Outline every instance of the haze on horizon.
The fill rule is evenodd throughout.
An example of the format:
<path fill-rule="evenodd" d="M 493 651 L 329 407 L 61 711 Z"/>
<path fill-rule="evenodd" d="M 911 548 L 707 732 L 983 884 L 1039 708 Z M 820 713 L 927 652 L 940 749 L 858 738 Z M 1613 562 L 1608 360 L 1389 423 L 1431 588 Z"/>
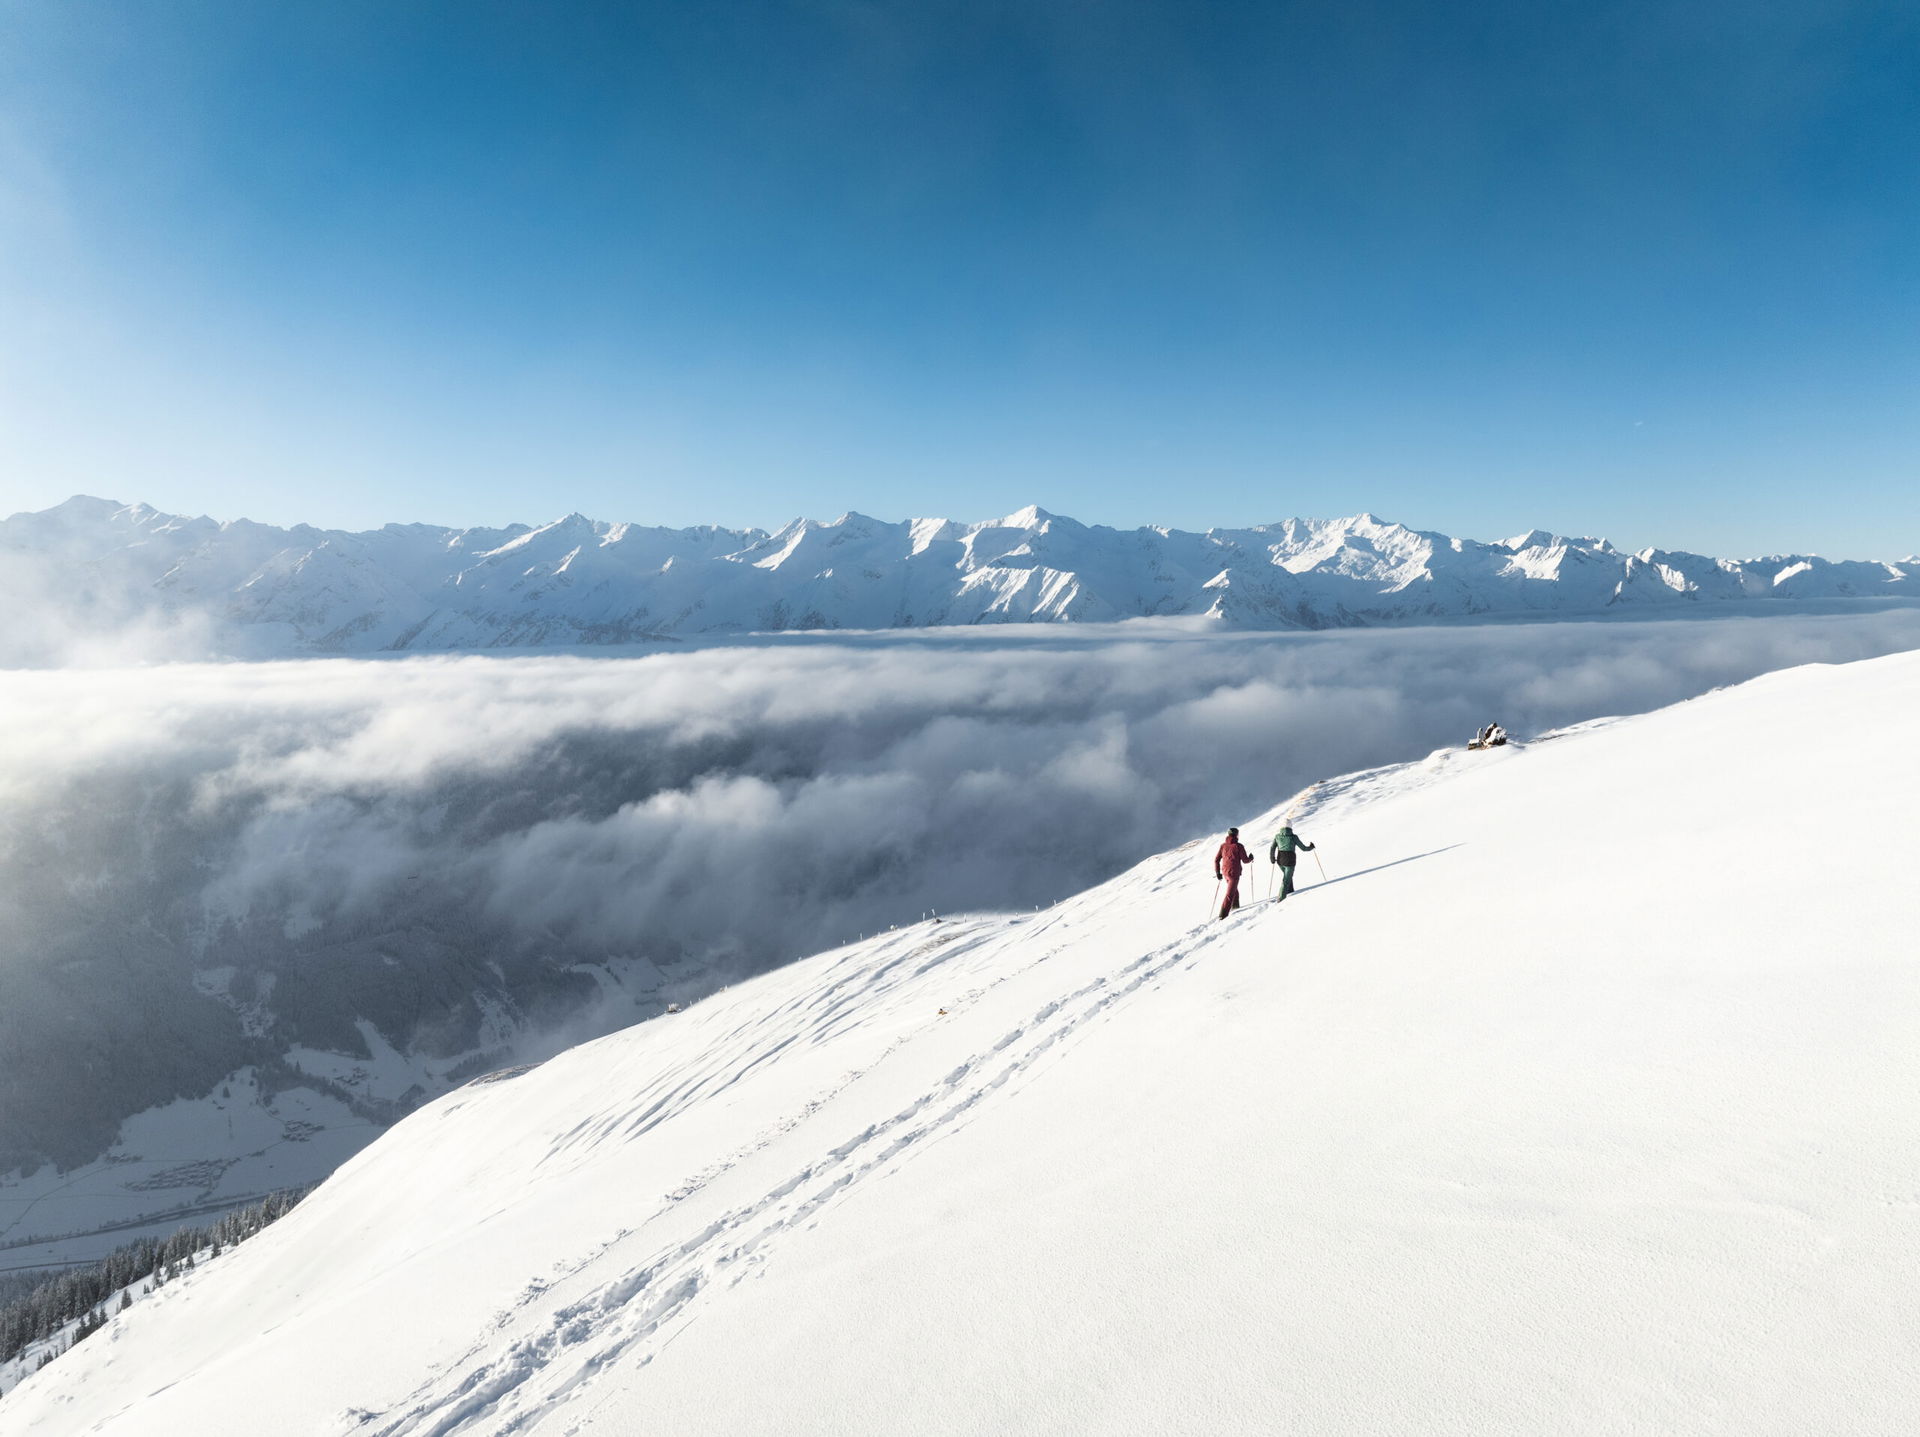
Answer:
<path fill-rule="evenodd" d="M 774 525 L 797 514 L 988 517 L 1033 504 L 1092 523 L 1202 528 L 1371 511 L 1420 528 L 1491 539 L 1536 527 L 1710 553 L 1897 557 L 1920 548 L 1920 183 L 1920 11 L 1885 0 L 1789 0 L 1777 6 L 1583 7 L 1194 3 L 896 5 L 820 0 L 713 7 L 571 3 L 163 7 L 0 0 L 0 511 L 46 508 L 80 491 L 182 512 L 364 530 L 391 521 L 538 523 L 569 511 L 654 524 Z"/>

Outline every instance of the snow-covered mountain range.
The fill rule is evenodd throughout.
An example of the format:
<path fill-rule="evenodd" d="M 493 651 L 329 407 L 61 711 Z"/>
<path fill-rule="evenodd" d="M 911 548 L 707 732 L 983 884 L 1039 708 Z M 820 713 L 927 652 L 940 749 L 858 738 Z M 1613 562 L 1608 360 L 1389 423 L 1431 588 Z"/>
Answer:
<path fill-rule="evenodd" d="M 478 1081 L 408 1117 L 276 1226 L 131 1307 L 0 1403 L 0 1434 L 542 1434 L 1431 1433 L 1906 1434 L 1920 1395 L 1911 1347 L 1919 1258 L 1919 989 L 1906 832 L 1920 789 L 1911 743 L 1920 653 L 1787 671 L 1658 712 L 1483 753 L 1449 752 L 1324 783 L 1245 822 L 1256 848 L 1286 814 L 1318 847 L 1296 898 L 1206 922 L 1214 837 L 1198 839 L 1040 914 L 950 917 L 821 954 L 526 1070 Z M 1795 830 L 1820 836 L 1787 859 L 1754 855 L 1753 814 L 1791 799 Z M 1806 742 L 1845 713 L 1845 745 Z M 1658 869 L 1623 862 L 1625 837 Z"/>
<path fill-rule="evenodd" d="M 1496 543 L 1459 539 L 1362 516 L 1205 531 L 1093 527 L 1031 507 L 985 524 L 921 518 L 892 524 L 852 512 L 830 522 L 798 519 L 780 530 L 670 529 L 569 516 L 539 527 L 455 529 L 413 524 L 357 533 L 167 515 L 146 506 L 78 496 L 57 507 L 0 521 L 0 595 L 40 620 L 21 662 L 47 662 L 65 644 L 140 627 L 185 637 L 193 651 L 260 656 L 626 644 L 700 635 L 815 629 L 877 629 L 1004 622 L 1115 621 L 1150 616 L 1191 616 L 1249 628 L 1323 628 L 1490 615 L 1652 611 L 1690 603 L 1920 596 L 1920 562 L 1838 562 L 1802 555 L 1736 561 L 1655 549 L 1624 553 L 1602 540 L 1532 532 Z"/>

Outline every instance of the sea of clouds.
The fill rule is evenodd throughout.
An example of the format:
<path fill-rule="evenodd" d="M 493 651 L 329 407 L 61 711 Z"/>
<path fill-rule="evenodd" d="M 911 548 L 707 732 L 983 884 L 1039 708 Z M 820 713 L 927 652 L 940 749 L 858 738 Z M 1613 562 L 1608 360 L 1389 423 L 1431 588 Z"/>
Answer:
<path fill-rule="evenodd" d="M 694 959 L 731 972 L 763 967 L 934 910 L 1032 907 L 1071 893 L 1155 851 L 1253 813 L 1322 776 L 1418 756 L 1496 718 L 1518 735 L 1603 714 L 1642 711 L 1786 665 L 1843 660 L 1920 646 L 1920 611 L 1681 622 L 1516 625 L 1249 636 L 1058 634 L 721 646 L 634 658 L 524 656 L 292 662 L 7 673 L 0 709 L 0 896 L 69 853 L 71 903 L 141 901 L 165 908 L 170 941 L 191 943 L 197 917 L 269 915 L 291 952 L 339 931 L 459 910 L 478 944 Z M 129 888 L 111 866 L 147 853 L 149 881 Z M 106 823 L 114 838 L 78 843 Z"/>
<path fill-rule="evenodd" d="M 652 1010 L 628 987 L 603 1007 L 593 970 L 638 973 L 659 1004 L 928 913 L 1044 906 L 1175 844 L 1249 818 L 1319 778 L 1423 755 L 1497 719 L 1522 738 L 1560 724 L 1650 709 L 1788 665 L 1851 660 L 1920 646 L 1920 607 L 1863 613 L 1240 635 L 1134 625 L 795 637 L 623 657 L 536 654 L 0 671 L 0 1120 L 0 1169 L 44 1153 L 79 1162 L 102 1148 L 123 1116 L 208 1086 L 292 1043 L 352 1053 L 364 1017 L 404 1050 L 455 1055 L 484 1047 L 484 1015 L 505 1005 L 523 1030 L 515 1057 L 536 1057 Z M 269 1006 L 274 1026 L 242 1025 L 233 1003 Z M 1542 814 L 1542 823 L 1606 821 L 1606 814 Z M 1652 793 L 1620 795 L 1639 814 L 1659 805 Z M 1197 858 L 1196 893 L 1212 876 Z"/>

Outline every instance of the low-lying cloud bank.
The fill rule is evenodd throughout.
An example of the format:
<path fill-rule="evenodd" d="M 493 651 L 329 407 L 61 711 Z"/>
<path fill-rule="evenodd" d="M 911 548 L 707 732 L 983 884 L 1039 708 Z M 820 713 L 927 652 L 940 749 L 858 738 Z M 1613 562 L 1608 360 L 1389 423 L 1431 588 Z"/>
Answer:
<path fill-rule="evenodd" d="M 1384 630 L 1277 636 L 998 635 L 724 647 L 639 658 L 522 657 L 298 662 L 0 674 L 0 907 L 14 916 L 0 940 L 0 1161 L 51 1144 L 83 1089 L 94 1142 L 108 1116 L 206 1080 L 242 1055 L 225 1008 L 173 1006 L 196 972 L 223 966 L 275 1013 L 274 1041 L 352 1048 L 354 1016 L 372 1016 L 395 1043 L 459 1049 L 473 1021 L 454 1015 L 476 984 L 533 1019 L 588 1032 L 592 981 L 567 976 L 573 965 L 649 959 L 685 994 L 932 911 L 1033 906 L 1069 894 L 1169 845 L 1249 815 L 1319 777 L 1420 755 L 1496 718 L 1520 735 L 1598 715 L 1645 710 L 1785 666 L 1920 648 L 1920 611 L 1868 615 Z M 173 1023 L 195 1061 L 127 1053 L 156 1022 Z"/>

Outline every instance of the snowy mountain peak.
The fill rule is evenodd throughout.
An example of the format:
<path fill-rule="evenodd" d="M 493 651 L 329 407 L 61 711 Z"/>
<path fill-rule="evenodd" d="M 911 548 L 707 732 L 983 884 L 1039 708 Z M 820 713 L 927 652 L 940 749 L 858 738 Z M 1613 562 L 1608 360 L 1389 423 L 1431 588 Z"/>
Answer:
<path fill-rule="evenodd" d="M 995 527 L 1037 529 L 1052 521 L 1056 516 L 1034 504 L 1030 504 L 997 521 L 993 521 Z"/>
<path fill-rule="evenodd" d="M 965 527 L 947 519 L 935 518 L 921 518 L 909 521 L 912 553 L 919 554 L 935 544 L 956 541 L 964 535 Z"/>
<path fill-rule="evenodd" d="M 110 519 L 119 516 L 129 516 L 136 512 L 153 512 L 143 503 L 128 505 L 116 500 L 81 494 L 76 494 L 41 513 L 68 518 Z"/>
<path fill-rule="evenodd" d="M 1534 528 L 1522 534 L 1500 542 L 1500 546 L 1518 552 L 1531 549 L 1548 549 L 1557 547 L 1564 542 L 1560 537 L 1546 530 Z"/>

